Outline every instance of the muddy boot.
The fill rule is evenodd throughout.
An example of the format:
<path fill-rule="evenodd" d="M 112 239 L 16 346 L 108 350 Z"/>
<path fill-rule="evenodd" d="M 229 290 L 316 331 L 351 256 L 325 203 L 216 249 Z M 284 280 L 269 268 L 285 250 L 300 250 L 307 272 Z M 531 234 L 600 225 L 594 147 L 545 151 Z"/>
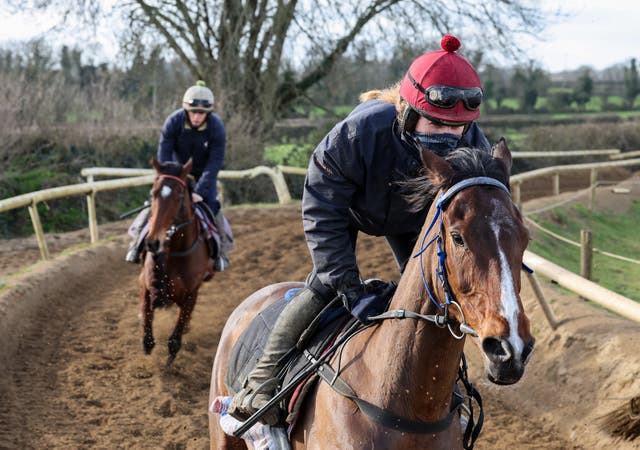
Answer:
<path fill-rule="evenodd" d="M 125 257 L 125 261 L 136 264 L 140 262 L 140 257 L 141 249 L 139 243 L 140 234 L 144 228 L 150 216 L 150 208 L 146 208 L 141 211 L 132 224 L 130 230 L 130 234 L 132 234 L 132 239 Z"/>
<path fill-rule="evenodd" d="M 138 246 L 137 238 L 134 238 L 130 244 L 127 252 L 125 257 L 125 261 L 130 263 L 134 263 L 135 264 L 140 263 L 140 252 Z"/>
<path fill-rule="evenodd" d="M 278 381 L 274 378 L 278 369 L 278 362 L 297 342 L 302 333 L 327 303 L 307 286 L 289 301 L 278 318 L 268 339 L 261 357 L 248 377 L 245 387 L 235 395 L 229 409 L 229 414 L 239 420 L 244 421 L 272 399 L 274 392 L 274 388 Z M 279 422 L 279 413 L 277 408 L 272 408 L 265 412 L 261 419 L 263 423 L 274 425 Z"/>
<path fill-rule="evenodd" d="M 220 238 L 220 246 L 215 263 L 214 269 L 219 272 L 226 270 L 229 266 L 229 262 L 228 251 L 230 247 L 230 242 L 226 230 L 224 222 L 224 217 L 221 209 L 219 209 L 217 213 L 212 216 L 214 224 L 218 231 Z"/>

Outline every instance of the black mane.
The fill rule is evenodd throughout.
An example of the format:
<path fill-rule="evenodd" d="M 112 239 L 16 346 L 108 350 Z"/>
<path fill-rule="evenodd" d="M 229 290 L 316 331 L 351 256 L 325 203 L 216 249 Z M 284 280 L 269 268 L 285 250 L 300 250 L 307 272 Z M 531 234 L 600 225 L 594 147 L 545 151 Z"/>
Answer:
<path fill-rule="evenodd" d="M 489 177 L 499 181 L 508 187 L 508 175 L 502 162 L 493 158 L 491 154 L 479 149 L 463 147 L 450 152 L 445 158 L 453 170 L 453 177 L 441 186 L 434 185 L 427 172 L 415 178 L 409 179 L 400 183 L 404 195 L 410 206 L 411 211 L 422 211 L 430 205 L 439 189 L 446 189 L 463 180 L 475 177 Z"/>
<path fill-rule="evenodd" d="M 162 174 L 174 176 L 179 177 L 182 171 L 182 165 L 176 162 L 168 161 L 161 163 L 161 168 L 160 173 Z"/>
<path fill-rule="evenodd" d="M 183 165 L 179 163 L 172 161 L 168 161 L 166 162 L 160 163 L 160 174 L 173 176 L 180 177 L 182 173 Z M 194 186 L 194 180 L 191 174 L 187 178 L 187 185 L 189 192 L 193 192 Z"/>

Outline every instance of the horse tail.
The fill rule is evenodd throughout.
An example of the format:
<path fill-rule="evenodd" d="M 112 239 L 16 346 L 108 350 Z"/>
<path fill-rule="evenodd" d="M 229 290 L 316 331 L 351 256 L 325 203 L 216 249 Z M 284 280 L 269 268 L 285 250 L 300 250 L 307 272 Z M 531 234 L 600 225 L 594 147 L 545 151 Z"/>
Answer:
<path fill-rule="evenodd" d="M 153 308 L 164 307 L 168 306 L 171 303 L 168 294 L 168 288 L 167 284 L 168 280 L 168 276 L 166 268 L 166 255 L 161 253 L 153 254 L 153 267 L 151 279 L 150 281 L 149 292 L 152 302 Z"/>

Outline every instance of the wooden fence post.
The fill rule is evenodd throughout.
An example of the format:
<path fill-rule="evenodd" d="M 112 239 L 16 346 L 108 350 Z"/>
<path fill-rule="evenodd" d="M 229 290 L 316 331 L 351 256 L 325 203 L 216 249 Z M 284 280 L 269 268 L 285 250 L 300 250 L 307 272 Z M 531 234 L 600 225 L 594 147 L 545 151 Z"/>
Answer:
<path fill-rule="evenodd" d="M 513 200 L 517 208 L 521 211 L 522 211 L 521 189 L 521 185 L 522 183 L 518 181 L 514 182 L 513 182 L 511 186 L 512 190 Z"/>
<path fill-rule="evenodd" d="M 549 324 L 554 331 L 558 326 L 558 322 L 552 310 L 543 293 L 539 283 L 534 273 L 528 272 L 530 271 L 525 271 L 532 288 Z"/>
<path fill-rule="evenodd" d="M 560 174 L 559 172 L 555 172 L 552 177 L 553 193 L 553 195 L 559 195 L 560 193 Z"/>
<path fill-rule="evenodd" d="M 269 176 L 270 176 L 275 187 L 279 202 L 279 204 L 287 204 L 291 202 L 291 196 L 287 186 L 285 178 L 283 172 L 280 167 L 277 166 L 270 170 Z"/>
<path fill-rule="evenodd" d="M 583 229 L 581 232 L 581 275 L 582 277 L 590 280 L 592 276 L 592 258 L 593 254 L 592 241 L 592 234 L 590 230 Z"/>
<path fill-rule="evenodd" d="M 37 202 L 33 201 L 28 207 L 29 212 L 40 251 L 41 259 L 46 260 L 50 259 L 50 255 L 47 246 L 42 226 L 38 212 L 37 207 Z"/>
<path fill-rule="evenodd" d="M 99 239 L 96 209 L 95 200 L 95 196 L 96 192 L 92 191 L 91 193 L 87 194 L 86 199 L 87 199 L 88 217 L 90 236 L 91 243 L 93 244 L 97 243 Z"/>

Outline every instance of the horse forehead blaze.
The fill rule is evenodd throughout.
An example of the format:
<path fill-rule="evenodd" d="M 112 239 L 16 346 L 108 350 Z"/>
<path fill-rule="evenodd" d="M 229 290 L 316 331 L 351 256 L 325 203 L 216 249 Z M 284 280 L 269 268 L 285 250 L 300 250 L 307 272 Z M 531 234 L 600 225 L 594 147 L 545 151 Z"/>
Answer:
<path fill-rule="evenodd" d="M 172 189 L 171 187 L 167 185 L 163 185 L 161 188 L 160 192 L 160 196 L 163 198 L 165 198 L 169 197 L 172 193 Z"/>
<path fill-rule="evenodd" d="M 465 270 L 464 262 L 477 265 L 483 275 L 482 280 L 476 280 L 472 291 L 481 298 L 482 305 L 471 317 L 476 316 L 480 322 L 474 325 L 482 336 L 502 336 L 509 341 L 517 353 L 521 353 L 530 335 L 528 324 L 519 295 L 520 272 L 524 250 L 528 241 L 528 233 L 517 211 L 508 195 L 501 193 L 494 188 L 481 188 L 475 189 L 468 189 L 456 199 L 456 210 L 466 210 L 461 222 L 466 222 L 464 235 L 469 245 L 465 251 L 472 251 L 475 257 L 461 259 L 462 264 L 453 270 Z M 474 302 L 469 302 L 464 308 L 474 308 Z M 472 268 L 468 267 L 469 273 L 475 272 Z"/>

